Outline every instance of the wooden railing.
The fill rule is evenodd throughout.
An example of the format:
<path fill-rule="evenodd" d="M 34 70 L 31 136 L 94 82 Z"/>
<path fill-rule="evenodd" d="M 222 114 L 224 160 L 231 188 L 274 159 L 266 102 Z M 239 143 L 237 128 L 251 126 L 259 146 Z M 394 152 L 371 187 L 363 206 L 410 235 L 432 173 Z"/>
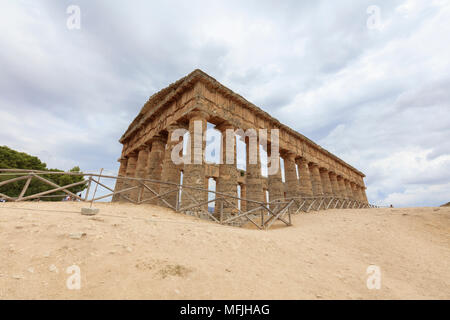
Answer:
<path fill-rule="evenodd" d="M 47 197 L 51 194 L 57 192 L 62 192 L 79 201 L 93 202 L 113 197 L 118 201 L 124 201 L 136 204 L 141 204 L 158 201 L 158 203 L 179 212 L 208 219 L 220 224 L 237 226 L 241 226 L 246 223 L 251 223 L 259 229 L 269 229 L 277 220 L 288 226 L 292 225 L 291 214 L 330 209 L 373 208 L 375 206 L 355 200 L 337 197 L 326 196 L 318 197 L 300 197 L 263 202 L 242 198 L 219 192 L 157 180 L 115 176 L 92 173 L 68 172 L 55 172 L 13 169 L 0 169 L 0 176 L 13 176 L 11 179 L 0 181 L 0 187 L 15 182 L 25 180 L 25 183 L 19 195 L 15 197 L 0 193 L 0 197 L 8 201 L 25 201 Z M 83 181 L 61 186 L 41 176 L 57 175 L 69 175 L 84 176 Z M 36 179 L 54 188 L 38 193 L 25 195 L 32 179 Z M 121 190 L 115 190 L 104 183 L 100 179 L 120 179 L 124 186 Z M 214 199 L 202 201 L 198 201 L 191 193 L 214 194 Z M 85 185 L 86 189 L 83 197 L 71 192 L 68 188 Z M 103 188 L 110 192 L 100 196 L 96 196 L 97 187 Z M 218 212 L 209 212 L 209 203 L 217 203 Z M 166 197 L 175 192 L 175 203 L 170 203 Z M 232 208 L 233 214 L 225 213 L 224 206 Z M 184 199 L 189 199 L 189 204 L 184 206 L 181 200 L 181 194 Z M 156 190 L 155 185 L 165 187 L 163 193 Z M 252 203 L 252 209 L 244 211 L 241 207 L 246 207 Z M 95 183 L 95 192 L 91 191 Z"/>

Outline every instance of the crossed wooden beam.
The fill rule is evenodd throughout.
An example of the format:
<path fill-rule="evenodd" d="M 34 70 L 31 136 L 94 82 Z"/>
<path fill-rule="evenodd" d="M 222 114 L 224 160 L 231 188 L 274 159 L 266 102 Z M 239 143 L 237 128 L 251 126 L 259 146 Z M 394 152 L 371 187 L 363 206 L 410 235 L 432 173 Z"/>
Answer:
<path fill-rule="evenodd" d="M 263 231 L 272 227 L 275 222 L 279 221 L 288 226 L 292 226 L 291 214 L 293 213 L 324 210 L 332 208 L 372 208 L 376 206 L 350 199 L 326 196 L 318 197 L 299 197 L 282 200 L 274 200 L 268 203 L 242 198 L 219 192 L 213 191 L 198 187 L 183 186 L 179 184 L 149 179 L 144 179 L 93 174 L 57 172 L 51 172 L 28 170 L 0 169 L 0 176 L 1 175 L 21 175 L 21 176 L 0 182 L 0 187 L 18 181 L 26 180 L 24 185 L 18 197 L 13 197 L 0 193 L 0 197 L 10 201 L 25 201 L 43 197 L 50 194 L 61 191 L 80 201 L 96 201 L 116 195 L 122 199 L 135 204 L 147 203 L 157 199 L 170 208 L 178 212 L 190 213 L 194 211 L 201 212 L 216 223 L 228 225 L 242 224 L 247 221 Z M 87 176 L 89 179 L 63 186 L 61 186 L 41 176 L 54 174 L 63 174 Z M 132 181 L 133 185 L 120 190 L 114 190 L 100 181 L 101 177 Z M 53 187 L 53 189 L 25 196 L 33 178 Z M 111 192 L 105 195 L 95 197 L 95 192 L 92 199 L 88 200 L 90 190 L 93 182 Z M 199 201 L 190 193 L 194 191 L 216 194 L 213 200 Z M 67 189 L 87 183 L 86 196 L 82 198 Z M 219 213 L 212 213 L 205 209 L 206 205 L 216 201 L 220 202 Z M 236 200 L 256 204 L 254 208 L 246 211 L 242 211 Z M 162 193 L 157 192 L 153 187 L 154 184 L 173 186 Z M 180 197 L 181 193 L 190 200 L 190 204 L 181 208 Z M 175 205 L 168 202 L 164 197 L 172 193 L 176 193 Z M 226 216 L 224 212 L 224 204 L 238 214 Z M 137 199 L 131 198 L 128 193 L 138 189 Z M 148 191 L 152 196 L 144 198 L 144 191 Z M 8 172 L 5 174 L 1 174 L 1 172 Z"/>
<path fill-rule="evenodd" d="M 7 184 L 27 179 L 26 180 L 25 184 L 22 189 L 20 195 L 16 198 L 5 195 L 0 192 L 0 196 L 10 201 L 24 201 L 42 197 L 43 196 L 56 192 L 62 191 L 67 194 L 81 201 L 83 200 L 82 198 L 67 189 L 73 187 L 80 185 L 86 184 L 86 181 L 82 181 L 70 184 L 62 187 L 51 181 L 42 177 L 35 173 L 32 172 L 27 175 L 18 177 L 4 181 L 0 182 L 0 186 L 7 185 Z M 35 178 L 50 186 L 55 188 L 35 194 L 34 195 L 24 196 L 29 187 L 30 183 L 33 178 Z"/>

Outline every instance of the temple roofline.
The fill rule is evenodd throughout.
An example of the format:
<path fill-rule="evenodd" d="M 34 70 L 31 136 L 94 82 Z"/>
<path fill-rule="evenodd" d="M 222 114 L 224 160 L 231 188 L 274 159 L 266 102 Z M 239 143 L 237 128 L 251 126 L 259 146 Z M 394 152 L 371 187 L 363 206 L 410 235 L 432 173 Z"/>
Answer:
<path fill-rule="evenodd" d="M 271 115 L 228 88 L 206 73 L 199 69 L 195 69 L 193 72 L 171 84 L 167 87 L 159 91 L 151 96 L 141 109 L 138 115 L 137 115 L 119 141 L 122 144 L 137 131 L 155 114 L 173 101 L 187 90 L 193 87 L 198 81 L 202 81 L 208 86 L 223 93 L 230 98 L 243 105 L 253 112 L 272 122 L 281 128 L 292 134 L 312 147 L 317 149 L 338 162 L 356 173 L 362 177 L 366 177 L 363 173 L 319 145 L 299 132 L 282 123 Z"/>

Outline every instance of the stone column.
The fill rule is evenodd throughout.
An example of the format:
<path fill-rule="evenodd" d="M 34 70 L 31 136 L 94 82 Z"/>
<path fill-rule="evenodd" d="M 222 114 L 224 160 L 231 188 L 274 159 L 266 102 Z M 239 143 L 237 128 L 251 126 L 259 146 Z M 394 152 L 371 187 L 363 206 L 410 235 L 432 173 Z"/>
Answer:
<path fill-rule="evenodd" d="M 261 202 L 265 202 L 265 196 L 264 191 L 262 185 L 261 168 L 260 157 L 260 147 L 258 137 L 255 130 L 254 134 L 245 138 L 246 148 L 246 197 L 252 200 Z M 259 206 L 257 203 L 249 202 L 247 204 L 247 211 L 255 208 Z"/>
<path fill-rule="evenodd" d="M 349 199 L 353 199 L 353 195 L 349 180 L 347 179 L 344 180 L 345 184 L 347 197 Z"/>
<path fill-rule="evenodd" d="M 165 147 L 167 139 L 161 136 L 157 135 L 152 138 L 149 142 L 152 146 L 149 148 L 148 159 L 148 163 L 145 170 L 145 175 L 146 179 L 156 180 L 161 181 L 161 176 L 163 159 L 164 157 Z M 152 183 L 148 181 L 146 183 L 147 186 L 157 193 L 160 193 L 161 184 L 157 183 Z M 143 199 L 150 199 L 156 196 L 154 193 L 149 190 L 145 189 Z M 157 205 L 161 202 L 156 198 L 146 202 L 144 203 Z"/>
<path fill-rule="evenodd" d="M 331 182 L 331 186 L 333 195 L 336 197 L 340 197 L 340 190 L 339 185 L 337 179 L 337 175 L 333 172 L 329 172 L 329 178 Z"/>
<path fill-rule="evenodd" d="M 356 200 L 359 200 L 357 201 L 362 202 L 361 194 L 360 192 L 360 188 L 356 183 L 354 189 Z"/>
<path fill-rule="evenodd" d="M 366 188 L 364 187 L 362 187 L 362 195 L 365 203 L 367 204 L 369 203 L 368 200 L 366 193 Z"/>
<path fill-rule="evenodd" d="M 353 188 L 353 184 L 352 186 L 353 183 L 350 179 L 349 182 L 349 191 L 348 189 L 349 194 L 349 198 L 353 200 L 356 200 L 354 196 Z"/>
<path fill-rule="evenodd" d="M 278 163 L 278 171 L 271 175 L 268 175 L 268 185 L 270 201 L 271 202 L 275 200 L 279 200 L 284 201 L 284 185 L 282 181 L 282 175 L 280 163 L 280 157 L 272 158 L 271 151 L 271 147 L 267 148 L 269 149 L 268 156 L 271 161 L 277 161 Z M 273 208 L 277 207 L 276 205 L 272 205 L 269 207 Z"/>
<path fill-rule="evenodd" d="M 176 184 L 180 184 L 180 171 L 178 165 L 173 161 L 172 156 L 172 151 L 176 145 L 182 142 L 182 137 L 180 137 L 178 141 L 172 141 L 171 137 L 174 131 L 181 128 L 181 126 L 175 124 L 167 127 L 168 135 L 167 143 L 164 154 L 164 158 L 162 162 L 161 177 L 162 181 L 168 182 Z M 177 202 L 177 191 L 168 194 L 162 197 L 166 201 L 171 205 L 176 208 Z M 160 195 L 170 191 L 177 189 L 178 186 L 172 185 L 160 184 Z M 167 206 L 163 201 L 159 201 L 161 206 Z M 182 158 L 182 153 L 177 156 Z"/>
<path fill-rule="evenodd" d="M 364 189 L 360 186 L 359 185 L 355 186 L 357 187 L 358 200 L 362 203 L 364 203 L 363 190 Z"/>
<path fill-rule="evenodd" d="M 146 169 L 148 161 L 149 148 L 146 144 L 145 146 L 143 146 L 139 149 L 138 154 L 135 172 L 135 178 L 144 179 L 146 178 Z M 142 200 L 142 193 L 144 190 L 140 187 L 132 191 L 132 199 L 138 201 Z M 140 182 L 135 180 L 134 185 L 137 186 L 141 186 Z"/>
<path fill-rule="evenodd" d="M 322 187 L 322 183 L 319 169 L 318 165 L 314 163 L 310 163 L 309 166 L 311 178 L 313 193 L 315 197 L 323 196 L 324 194 Z"/>
<path fill-rule="evenodd" d="M 120 165 L 118 173 L 118 177 L 122 177 L 126 176 L 127 164 L 128 160 L 126 157 L 122 157 L 118 160 L 120 163 Z M 118 178 L 116 181 L 115 187 L 114 191 L 116 192 L 122 190 L 125 182 L 123 179 Z M 125 200 L 119 195 L 121 194 L 117 194 L 112 197 L 112 202 L 123 201 Z"/>
<path fill-rule="evenodd" d="M 309 166 L 308 165 L 308 161 L 304 158 L 300 158 L 297 160 L 298 170 L 299 170 L 300 190 L 301 195 L 305 197 L 309 197 L 313 196 L 313 191 L 311 179 Z"/>
<path fill-rule="evenodd" d="M 338 176 L 337 179 L 339 186 L 339 196 L 342 198 L 347 198 L 346 186 L 345 185 L 344 178 L 342 176 Z"/>
<path fill-rule="evenodd" d="M 366 189 L 363 177 L 362 176 L 358 176 L 358 184 L 360 187 L 361 201 L 364 203 L 368 203 L 367 197 L 366 194 Z"/>
<path fill-rule="evenodd" d="M 361 201 L 360 196 L 359 187 L 355 182 L 352 187 L 353 191 L 353 193 L 355 200 L 360 201 Z"/>
<path fill-rule="evenodd" d="M 366 203 L 365 194 L 365 188 L 361 186 L 359 186 L 359 188 L 360 198 L 362 203 Z"/>
<path fill-rule="evenodd" d="M 354 193 L 353 182 L 349 180 L 348 185 L 348 190 L 349 198 L 353 200 L 358 200 L 355 197 Z"/>
<path fill-rule="evenodd" d="M 352 184 L 351 180 L 348 180 L 348 190 L 347 188 L 348 195 L 350 199 L 355 200 L 353 195 L 353 191 Z"/>
<path fill-rule="evenodd" d="M 223 123 L 215 128 L 221 132 L 221 160 L 219 166 L 219 175 L 217 179 L 216 191 L 222 193 L 237 197 L 237 175 L 238 173 L 236 165 L 236 140 L 233 126 L 227 123 Z M 225 218 L 228 216 L 237 212 L 237 199 L 229 198 L 224 198 L 230 203 L 223 201 L 223 214 Z M 221 201 L 216 201 L 215 204 L 216 208 L 215 213 L 220 215 Z M 227 140 L 227 130 L 233 131 L 233 134 Z M 221 195 L 217 195 L 217 197 L 221 197 Z"/>
<path fill-rule="evenodd" d="M 324 195 L 329 196 L 333 195 L 330 179 L 328 170 L 324 168 L 320 168 L 320 174 L 322 183 L 322 187 Z"/>
<path fill-rule="evenodd" d="M 138 156 L 137 153 L 133 153 L 128 155 L 127 167 L 125 176 L 130 178 L 135 176 L 136 166 Z M 131 180 L 126 179 L 125 181 L 124 179 L 123 189 L 126 189 L 132 187 L 135 183 Z M 123 195 L 131 199 L 132 199 L 131 195 L 132 197 L 133 190 L 125 192 L 124 191 Z"/>
<path fill-rule="evenodd" d="M 190 158 L 189 163 L 185 163 L 184 165 L 183 186 L 187 186 L 200 188 L 204 188 L 205 171 L 204 152 L 206 140 L 204 139 L 207 126 L 208 115 L 204 112 L 200 111 L 193 111 L 187 116 L 190 116 L 189 123 L 189 140 L 187 144 L 187 153 Z M 206 201 L 207 197 L 207 192 L 186 188 L 184 188 L 182 192 L 182 208 Z M 198 207 L 194 207 L 191 212 L 199 212 L 202 210 Z M 196 203 L 191 199 L 195 199 Z"/>
<path fill-rule="evenodd" d="M 289 200 L 289 198 L 296 198 L 300 196 L 300 186 L 299 181 L 297 177 L 297 172 L 295 162 L 295 153 L 287 153 L 284 159 L 285 178 L 286 188 L 286 196 Z"/>
<path fill-rule="evenodd" d="M 360 195 L 358 190 L 358 186 L 357 184 L 353 182 L 352 187 L 353 195 L 355 200 L 360 201 Z"/>

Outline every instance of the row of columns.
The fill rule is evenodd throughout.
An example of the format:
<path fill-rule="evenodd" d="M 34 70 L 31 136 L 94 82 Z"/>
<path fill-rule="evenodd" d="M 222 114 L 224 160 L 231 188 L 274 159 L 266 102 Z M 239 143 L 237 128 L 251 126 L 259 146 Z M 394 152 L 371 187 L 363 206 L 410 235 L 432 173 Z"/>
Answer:
<path fill-rule="evenodd" d="M 119 173 L 119 177 L 139 178 L 143 178 L 155 180 L 161 180 L 163 168 L 162 164 L 167 162 L 163 160 L 165 153 L 166 140 L 162 137 L 158 136 L 152 139 L 149 143 L 143 146 L 136 152 L 129 155 L 128 157 L 119 159 L 120 163 Z M 124 192 L 123 195 L 133 200 L 147 199 L 156 195 L 151 190 L 159 194 L 161 185 L 158 183 L 153 183 L 149 182 L 145 184 L 151 189 L 143 188 L 136 188 L 130 191 Z M 119 178 L 116 183 L 115 191 L 129 188 L 140 185 L 138 181 Z M 116 194 L 113 198 L 113 201 L 120 201 L 121 199 L 120 195 Z M 153 204 L 159 204 L 158 199 L 152 199 L 154 200 L 147 202 Z M 173 162 L 168 160 L 167 164 L 171 163 Z M 175 181 L 177 184 L 179 181 Z"/>
<path fill-rule="evenodd" d="M 283 154 L 285 169 L 285 184 L 283 184 L 279 156 L 272 160 L 270 143 L 268 149 L 268 157 L 273 161 L 278 161 L 278 171 L 268 176 L 268 188 L 270 201 L 287 199 L 296 197 L 327 196 L 332 196 L 352 199 L 367 203 L 365 188 L 358 185 L 333 172 L 291 152 Z M 176 184 L 180 183 L 180 168 L 171 160 L 172 150 L 181 141 L 174 141 L 170 139 L 174 130 L 180 127 L 176 125 L 172 125 L 167 128 L 169 139 L 158 136 L 153 138 L 149 143 L 136 152 L 120 160 L 119 176 L 134 177 L 161 180 Z M 183 170 L 183 185 L 205 189 L 205 166 L 203 156 L 206 144 L 204 137 L 207 126 L 208 115 L 200 110 L 190 113 L 188 130 L 190 139 L 187 148 L 192 160 L 190 164 L 185 164 Z M 221 150 L 222 161 L 219 165 L 219 176 L 216 182 L 216 191 L 230 196 L 237 197 L 238 174 L 236 156 L 236 146 L 235 141 L 226 141 L 226 129 L 234 129 L 230 123 L 224 123 L 216 127 L 222 133 Z M 260 153 L 260 142 L 256 136 L 245 136 L 247 150 L 246 171 L 245 198 L 259 202 L 265 202 L 265 196 L 262 184 Z M 206 201 L 209 193 L 187 188 L 183 191 L 181 200 L 184 206 Z M 227 198 L 227 202 L 216 201 L 216 211 L 223 205 L 223 213 L 228 214 L 235 212 L 237 199 Z M 139 194 L 139 188 L 124 195 L 136 200 L 153 196 L 150 190 L 144 189 L 143 194 Z M 162 194 L 174 189 L 175 186 L 149 183 L 150 188 L 156 192 Z M 117 180 L 116 190 L 127 188 L 137 183 L 130 180 Z M 177 197 L 176 191 L 164 196 L 165 201 L 175 206 Z M 229 164 L 226 160 L 226 149 L 233 150 L 233 163 Z M 246 210 L 250 210 L 260 205 L 251 201 L 244 204 Z M 250 156 L 252 152 L 257 155 L 256 163 L 251 163 Z M 200 120 L 202 131 L 194 130 Z M 148 203 L 159 204 L 164 204 L 156 199 Z M 119 196 L 114 195 L 113 201 L 121 200 Z M 196 138 L 202 143 L 198 144 L 193 143 Z M 256 139 L 256 144 L 250 143 L 250 139 Z M 234 145 L 227 146 L 227 142 Z M 249 149 L 256 146 L 256 150 Z M 203 137 L 195 137 L 196 134 Z"/>

